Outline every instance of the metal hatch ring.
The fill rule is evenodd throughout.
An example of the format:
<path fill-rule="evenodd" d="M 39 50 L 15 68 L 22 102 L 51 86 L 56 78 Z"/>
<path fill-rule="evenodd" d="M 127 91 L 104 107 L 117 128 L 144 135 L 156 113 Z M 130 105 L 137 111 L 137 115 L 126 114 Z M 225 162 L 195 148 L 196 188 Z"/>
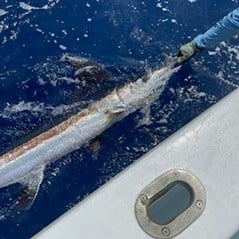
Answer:
<path fill-rule="evenodd" d="M 171 238 L 177 235 L 184 230 L 198 218 L 202 213 L 206 205 L 206 195 L 204 187 L 200 181 L 191 173 L 187 171 L 180 169 L 174 169 L 167 172 L 160 176 L 148 185 L 139 195 L 136 201 L 135 206 L 135 212 L 137 220 L 142 229 L 151 236 L 158 239 L 162 239 Z M 177 184 L 180 184 L 182 188 L 185 187 L 191 200 L 187 199 L 188 205 L 185 204 L 183 208 L 180 209 L 178 214 L 174 215 L 171 219 L 167 219 L 163 218 L 155 219 L 150 213 L 150 209 L 151 205 L 158 203 L 158 206 L 154 207 L 158 210 L 154 215 L 157 215 L 161 213 L 162 210 L 167 214 L 167 204 L 169 209 L 168 211 L 172 214 L 171 209 L 170 202 L 165 201 L 167 199 L 167 194 L 170 194 L 170 190 Z M 171 201 L 171 205 L 177 204 L 179 200 L 175 195 L 175 189 L 173 195 L 168 196 Z M 163 201 L 163 206 L 160 205 L 160 201 Z M 158 208 L 162 209 L 161 211 Z"/>

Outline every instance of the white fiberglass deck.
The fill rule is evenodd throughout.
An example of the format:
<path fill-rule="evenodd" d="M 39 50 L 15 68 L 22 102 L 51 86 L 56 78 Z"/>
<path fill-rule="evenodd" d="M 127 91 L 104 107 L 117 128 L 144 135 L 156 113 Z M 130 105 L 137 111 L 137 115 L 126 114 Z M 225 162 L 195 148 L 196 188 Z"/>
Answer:
<path fill-rule="evenodd" d="M 144 232 L 137 223 L 134 210 L 135 201 L 140 192 L 151 182 L 156 178 L 170 169 L 179 168 L 188 170 L 198 177 L 205 187 L 207 198 L 207 205 L 202 215 L 190 226 L 175 238 L 180 239 L 227 239 L 233 236 L 239 228 L 239 109 L 239 90 L 236 90 L 228 96 L 173 135 L 151 151 L 142 157 L 135 163 L 65 214 L 40 233 L 34 237 L 37 239 L 63 239 L 67 238 L 74 239 L 150 239 L 151 237 Z"/>

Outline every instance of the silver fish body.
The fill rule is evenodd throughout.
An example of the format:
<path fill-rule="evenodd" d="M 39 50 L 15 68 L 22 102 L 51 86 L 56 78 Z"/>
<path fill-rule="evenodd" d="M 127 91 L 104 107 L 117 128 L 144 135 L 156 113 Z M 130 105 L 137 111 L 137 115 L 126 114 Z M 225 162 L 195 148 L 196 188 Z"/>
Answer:
<path fill-rule="evenodd" d="M 95 138 L 118 121 L 135 111 L 150 104 L 157 98 L 164 88 L 165 82 L 179 69 L 173 67 L 173 64 L 169 64 L 162 68 L 149 73 L 146 77 L 142 78 L 119 89 L 113 91 L 108 95 L 102 99 L 92 104 L 87 108 L 77 113 L 66 120 L 15 148 L 0 157 L 0 188 L 5 187 L 14 183 L 19 182 L 27 187 L 31 192 L 32 196 L 29 196 L 29 200 L 34 200 L 43 178 L 43 172 L 46 165 L 79 148 L 84 144 Z"/>

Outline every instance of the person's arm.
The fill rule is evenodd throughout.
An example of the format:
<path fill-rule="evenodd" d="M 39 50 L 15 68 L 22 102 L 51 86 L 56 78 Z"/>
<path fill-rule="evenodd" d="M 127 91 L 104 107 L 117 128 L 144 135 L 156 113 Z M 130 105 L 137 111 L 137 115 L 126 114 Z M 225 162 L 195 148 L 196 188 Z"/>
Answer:
<path fill-rule="evenodd" d="M 177 62 L 180 63 L 184 62 L 184 61 L 188 60 L 198 52 L 201 50 L 214 46 L 220 42 L 229 38 L 238 33 L 239 33 L 239 8 L 237 8 L 222 19 L 218 22 L 216 24 L 203 34 L 198 35 L 194 40 L 182 46 L 181 47 L 177 58 Z"/>

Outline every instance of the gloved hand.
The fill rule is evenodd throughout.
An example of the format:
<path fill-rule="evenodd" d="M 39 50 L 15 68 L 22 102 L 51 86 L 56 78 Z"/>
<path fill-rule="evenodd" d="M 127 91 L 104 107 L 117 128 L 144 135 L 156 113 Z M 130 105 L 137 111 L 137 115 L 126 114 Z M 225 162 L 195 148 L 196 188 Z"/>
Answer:
<path fill-rule="evenodd" d="M 198 52 L 199 52 L 204 49 L 198 47 L 194 41 L 190 41 L 192 42 L 189 42 L 185 44 L 180 47 L 178 55 L 176 59 L 177 63 L 181 64 L 182 63 L 188 60 L 192 57 Z"/>

